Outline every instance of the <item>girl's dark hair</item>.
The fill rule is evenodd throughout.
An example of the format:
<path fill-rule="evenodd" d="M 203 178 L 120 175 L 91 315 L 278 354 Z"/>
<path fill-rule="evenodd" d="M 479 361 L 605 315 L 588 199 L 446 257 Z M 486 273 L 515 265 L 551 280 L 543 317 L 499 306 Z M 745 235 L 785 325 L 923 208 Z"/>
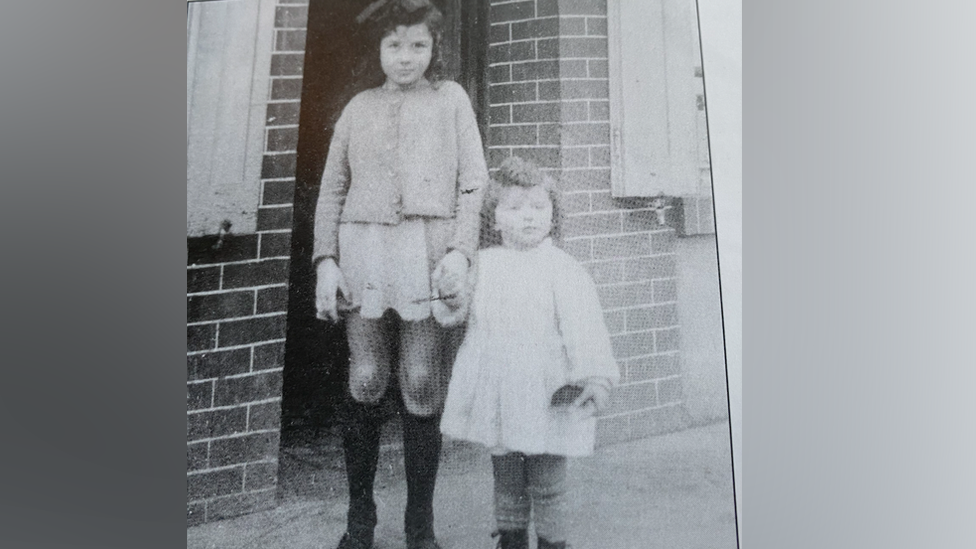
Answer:
<path fill-rule="evenodd" d="M 388 34 L 395 31 L 397 27 L 424 24 L 430 32 L 433 40 L 431 61 L 424 76 L 433 83 L 445 79 L 442 46 L 444 30 L 444 15 L 430 0 L 379 0 L 369 5 L 356 19 L 362 26 L 369 52 L 365 55 L 360 72 L 366 88 L 380 86 L 385 80 L 380 63 L 379 47 L 382 39 Z"/>
<path fill-rule="evenodd" d="M 429 0 L 379 0 L 372 3 L 355 18 L 355 30 L 352 40 L 355 45 L 357 60 L 349 70 L 346 82 L 334 97 L 337 104 L 345 105 L 359 93 L 366 90 L 382 86 L 386 80 L 380 61 L 380 43 L 383 37 L 401 25 L 410 26 L 421 23 L 426 25 L 433 38 L 431 62 L 424 76 L 436 87 L 445 79 L 445 69 L 442 54 L 442 44 L 444 28 L 444 18 L 442 12 Z M 336 110 L 327 123 L 327 127 L 333 128 L 341 114 L 342 110 Z"/>
<path fill-rule="evenodd" d="M 503 192 L 507 189 L 541 187 L 546 191 L 552 204 L 552 227 L 549 235 L 557 245 L 561 243 L 561 230 L 563 222 L 562 195 L 553 179 L 541 170 L 533 163 L 513 155 L 505 160 L 490 180 L 483 205 L 481 216 L 482 223 L 480 237 L 480 247 L 485 248 L 500 245 L 502 241 L 500 232 L 495 229 L 495 212 Z"/>

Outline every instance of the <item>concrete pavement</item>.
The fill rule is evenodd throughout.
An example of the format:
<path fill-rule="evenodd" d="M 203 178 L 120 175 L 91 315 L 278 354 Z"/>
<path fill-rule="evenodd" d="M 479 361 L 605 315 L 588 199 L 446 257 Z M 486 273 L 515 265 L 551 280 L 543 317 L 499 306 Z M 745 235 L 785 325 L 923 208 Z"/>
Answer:
<path fill-rule="evenodd" d="M 599 448 L 594 456 L 570 461 L 570 543 L 574 549 L 736 549 L 736 536 L 728 422 L 724 422 L 674 433 Z M 282 500 L 277 509 L 187 529 L 187 549 L 334 549 L 344 529 L 346 498 L 341 458 L 333 444 L 330 449 L 299 449 L 281 457 Z M 446 441 L 435 499 L 436 532 L 443 549 L 493 549 L 495 541 L 489 535 L 493 530 L 491 464 L 487 452 L 475 446 Z M 376 536 L 376 549 L 403 549 L 402 516 L 405 500 L 401 455 L 391 445 L 382 455 L 376 486 L 379 521 Z"/>

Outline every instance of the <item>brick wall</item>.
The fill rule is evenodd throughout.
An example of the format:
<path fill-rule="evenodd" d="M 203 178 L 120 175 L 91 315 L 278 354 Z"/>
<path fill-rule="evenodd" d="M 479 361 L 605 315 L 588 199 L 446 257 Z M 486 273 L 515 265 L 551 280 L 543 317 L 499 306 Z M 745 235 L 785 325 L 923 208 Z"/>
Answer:
<path fill-rule="evenodd" d="M 614 199 L 610 194 L 610 118 L 606 0 L 493 0 L 490 5 L 489 93 L 490 113 L 488 146 L 492 168 L 512 154 L 535 161 L 556 176 L 567 196 L 566 250 L 584 263 L 596 280 L 624 380 L 614 393 L 612 406 L 600 419 L 597 441 L 602 444 L 679 429 L 688 421 L 682 403 L 676 273 L 676 235 L 673 228 L 658 225 L 657 216 L 646 200 Z"/>
<path fill-rule="evenodd" d="M 299 113 L 308 0 L 279 0 L 276 9 L 274 47 L 267 111 L 265 148 L 256 234 L 231 235 L 216 249 L 217 237 L 188 240 L 187 297 L 187 523 L 192 525 L 273 507 L 277 481 L 285 328 Z"/>

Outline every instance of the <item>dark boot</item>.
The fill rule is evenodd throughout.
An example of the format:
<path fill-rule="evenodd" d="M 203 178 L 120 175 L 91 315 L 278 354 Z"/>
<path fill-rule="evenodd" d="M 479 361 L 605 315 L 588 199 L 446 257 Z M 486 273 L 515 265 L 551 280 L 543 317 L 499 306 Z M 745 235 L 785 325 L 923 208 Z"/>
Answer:
<path fill-rule="evenodd" d="M 539 536 L 538 541 L 537 549 L 567 549 L 568 547 L 566 541 L 554 542 L 550 542 Z"/>
<path fill-rule="evenodd" d="M 404 461 L 407 486 L 407 502 L 405 514 L 405 530 L 408 549 L 438 549 L 434 536 L 433 519 L 433 499 L 441 447 L 441 434 L 439 430 L 440 416 L 424 417 L 403 412 Z"/>
<path fill-rule="evenodd" d="M 353 537 L 350 533 L 346 532 L 341 539 L 336 549 L 372 549 L 372 541 L 367 542 L 363 540 Z"/>
<path fill-rule="evenodd" d="M 528 549 L 529 545 L 527 528 L 519 530 L 504 530 L 493 533 L 493 537 L 499 537 L 499 541 L 495 549 Z"/>
<path fill-rule="evenodd" d="M 339 545 L 339 549 L 371 549 L 373 541 L 374 531 L 377 521 L 376 508 L 373 495 L 374 483 L 378 462 L 382 421 L 376 407 L 350 402 L 343 427 L 343 446 L 349 493 L 349 506 L 347 516 L 347 530 Z"/>

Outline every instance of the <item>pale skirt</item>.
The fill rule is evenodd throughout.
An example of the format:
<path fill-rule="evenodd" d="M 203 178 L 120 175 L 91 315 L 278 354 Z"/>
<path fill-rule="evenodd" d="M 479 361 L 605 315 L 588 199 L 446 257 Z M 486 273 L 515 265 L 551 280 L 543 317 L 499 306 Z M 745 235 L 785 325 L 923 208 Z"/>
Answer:
<path fill-rule="evenodd" d="M 341 223 L 339 229 L 339 264 L 350 293 L 348 301 L 341 304 L 342 310 L 357 310 L 363 318 L 374 319 L 382 317 L 387 310 L 395 310 L 403 320 L 418 321 L 431 317 L 431 272 L 446 253 L 454 228 L 454 219 L 411 217 L 395 225 L 372 223 Z"/>

